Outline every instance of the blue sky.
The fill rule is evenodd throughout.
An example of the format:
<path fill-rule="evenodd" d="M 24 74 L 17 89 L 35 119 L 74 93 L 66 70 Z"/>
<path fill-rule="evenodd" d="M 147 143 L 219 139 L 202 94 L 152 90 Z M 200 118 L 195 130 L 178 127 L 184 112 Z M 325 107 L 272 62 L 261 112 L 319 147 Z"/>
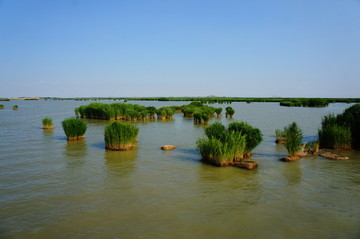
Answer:
<path fill-rule="evenodd" d="M 35 96 L 79 97 L 88 96 L 106 97 L 167 96 L 205 96 L 209 95 L 249 97 L 360 97 L 360 0 L 354 0 L 219 0 L 145 0 L 132 1 L 118 0 L 61 0 L 56 1 L 36 0 L 0 0 L 0 97 Z"/>

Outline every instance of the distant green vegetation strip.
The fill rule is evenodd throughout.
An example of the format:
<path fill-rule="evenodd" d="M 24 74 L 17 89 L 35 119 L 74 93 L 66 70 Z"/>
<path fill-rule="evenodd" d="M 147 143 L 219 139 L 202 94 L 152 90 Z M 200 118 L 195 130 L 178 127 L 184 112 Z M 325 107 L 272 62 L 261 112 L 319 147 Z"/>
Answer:
<path fill-rule="evenodd" d="M 45 100 L 65 100 L 88 101 L 106 100 L 110 100 L 117 101 L 115 100 L 134 101 L 197 101 L 210 104 L 213 103 L 221 103 L 244 102 L 250 103 L 255 102 L 281 102 L 285 106 L 299 106 L 320 107 L 317 105 L 309 106 L 315 102 L 313 101 L 324 102 L 321 104 L 325 104 L 325 106 L 329 103 L 360 103 L 360 98 L 287 98 L 277 97 L 271 98 L 242 97 L 134 97 L 130 98 L 126 97 L 86 97 L 68 98 L 46 97 Z"/>
<path fill-rule="evenodd" d="M 302 99 L 295 99 L 288 101 L 281 101 L 280 104 L 281 106 L 294 107 L 327 107 L 330 102 L 329 100 L 320 98 L 304 98 Z"/>

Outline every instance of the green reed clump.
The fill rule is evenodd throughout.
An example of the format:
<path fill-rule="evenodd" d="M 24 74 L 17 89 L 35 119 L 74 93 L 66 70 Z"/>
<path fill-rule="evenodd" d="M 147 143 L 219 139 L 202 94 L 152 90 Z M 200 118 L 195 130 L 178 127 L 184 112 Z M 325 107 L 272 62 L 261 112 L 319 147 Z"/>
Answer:
<path fill-rule="evenodd" d="M 175 114 L 175 110 L 176 111 L 174 107 L 165 107 L 166 115 L 166 119 L 172 119 L 174 114 Z"/>
<path fill-rule="evenodd" d="M 217 115 L 217 117 L 220 117 L 221 116 L 222 108 L 215 108 L 215 112 Z"/>
<path fill-rule="evenodd" d="M 235 112 L 233 108 L 229 106 L 230 107 L 226 107 L 225 111 L 226 109 L 226 117 L 228 117 L 232 118 Z"/>
<path fill-rule="evenodd" d="M 68 141 L 78 140 L 83 139 L 87 128 L 87 124 L 83 120 L 75 118 L 69 118 L 62 121 L 62 126 Z"/>
<path fill-rule="evenodd" d="M 79 118 L 80 116 L 80 107 L 76 107 L 74 110 L 76 118 Z"/>
<path fill-rule="evenodd" d="M 276 140 L 274 141 L 278 144 L 282 144 L 286 142 L 285 135 L 285 134 L 284 130 L 278 129 L 276 129 L 275 132 Z"/>
<path fill-rule="evenodd" d="M 152 107 L 148 112 L 147 107 L 135 104 L 116 103 L 108 104 L 101 103 L 97 102 L 94 102 L 87 105 L 80 106 L 75 109 L 75 113 L 78 117 L 79 114 L 81 118 L 97 119 L 106 120 L 125 120 L 134 121 L 142 119 L 142 120 L 146 120 L 150 114 L 154 115 Z"/>
<path fill-rule="evenodd" d="M 346 150 L 351 149 L 352 139 L 351 131 L 349 127 L 340 126 L 336 124 L 327 124 L 329 125 L 324 125 L 318 132 L 320 142 L 320 146 L 323 148 L 343 149 Z"/>
<path fill-rule="evenodd" d="M 356 104 L 346 109 L 343 114 L 339 115 L 338 116 L 338 124 L 342 125 L 346 127 L 349 127 L 351 132 L 352 138 L 352 144 L 353 148 L 358 149 L 360 149 L 360 104 Z"/>
<path fill-rule="evenodd" d="M 167 113 L 164 107 L 157 109 L 156 112 L 157 118 L 161 120 L 165 120 L 167 115 Z"/>
<path fill-rule="evenodd" d="M 216 165 L 221 166 L 226 166 L 230 164 L 233 160 L 234 154 L 228 146 L 227 144 L 217 139 L 213 138 L 209 139 L 205 138 L 201 138 L 196 141 L 198 151 L 200 152 L 202 159 Z"/>
<path fill-rule="evenodd" d="M 246 137 L 245 156 L 250 158 L 252 150 L 259 145 L 263 138 L 260 129 L 253 127 L 247 123 L 245 122 L 231 122 L 228 127 L 229 131 L 233 131 L 238 132 Z"/>
<path fill-rule="evenodd" d="M 194 113 L 195 109 L 195 107 L 185 106 L 187 107 L 182 107 L 182 111 L 184 115 L 184 117 L 192 117 Z"/>
<path fill-rule="evenodd" d="M 196 124 L 201 124 L 202 120 L 202 113 L 199 111 L 195 112 L 193 115 L 195 125 Z"/>
<path fill-rule="evenodd" d="M 308 147 L 308 152 L 313 153 L 311 154 L 318 153 L 319 151 L 319 142 L 318 140 L 314 140 L 306 144 L 306 147 Z"/>
<path fill-rule="evenodd" d="M 155 117 L 156 112 L 156 108 L 153 106 L 148 106 L 150 107 L 146 107 L 147 113 L 148 111 L 149 117 L 150 119 L 154 119 Z"/>
<path fill-rule="evenodd" d="M 293 99 L 290 99 L 292 100 L 287 99 L 280 102 L 280 106 L 297 107 L 324 107 L 328 106 L 329 102 L 329 100 L 320 98 L 297 98 Z"/>
<path fill-rule="evenodd" d="M 0 109 L 4 109 L 5 108 L 3 104 L 0 104 Z"/>
<path fill-rule="evenodd" d="M 175 113 L 181 113 L 181 106 L 171 106 L 171 109 L 172 107 L 175 111 Z"/>
<path fill-rule="evenodd" d="M 245 146 L 246 143 L 245 136 L 241 135 L 239 132 L 229 131 L 221 124 L 217 122 L 215 122 L 205 129 L 205 134 L 207 137 L 201 138 L 197 140 L 197 150 L 201 153 L 202 159 L 216 165 L 221 166 L 225 166 L 233 164 L 234 162 L 242 159 L 244 154 Z"/>
<path fill-rule="evenodd" d="M 146 109 L 142 109 L 144 110 L 139 111 L 139 115 L 138 118 L 144 121 L 146 121 L 148 118 L 149 114 L 147 110 Z"/>
<path fill-rule="evenodd" d="M 184 115 L 184 117 L 193 117 L 194 119 L 194 123 L 197 124 L 208 124 L 210 117 L 214 117 L 216 110 L 213 106 L 204 105 L 200 102 L 193 102 L 189 104 L 181 106 L 181 109 Z"/>
<path fill-rule="evenodd" d="M 121 118 L 126 120 L 129 121 L 137 121 L 139 115 L 139 111 L 138 113 L 135 109 L 131 108 L 127 108 L 125 111 L 124 116 L 126 118 Z"/>
<path fill-rule="evenodd" d="M 296 122 L 291 123 L 291 124 L 284 128 L 284 133 L 286 141 L 285 146 L 289 154 L 289 156 L 293 156 L 299 154 L 302 148 L 302 142 L 303 134 L 301 129 L 296 123 Z"/>
<path fill-rule="evenodd" d="M 218 122 L 214 122 L 214 123 L 210 125 L 206 128 L 205 129 L 205 135 L 209 138 L 216 138 L 220 140 L 225 140 L 225 139 L 227 132 L 227 131 L 224 125 Z"/>
<path fill-rule="evenodd" d="M 50 129 L 54 128 L 54 127 L 53 123 L 52 118 L 48 117 L 46 117 L 42 119 L 43 129 Z"/>
<path fill-rule="evenodd" d="M 13 110 L 18 110 L 18 105 L 14 105 L 13 108 Z"/>
<path fill-rule="evenodd" d="M 117 150 L 125 151 L 126 150 L 131 150 L 136 148 L 136 139 L 138 135 L 139 131 L 139 128 L 133 125 L 127 123 L 113 122 L 110 124 L 105 126 L 105 131 L 104 135 L 105 141 L 105 145 L 106 149 Z"/>
<path fill-rule="evenodd" d="M 201 118 L 203 122 L 204 125 L 208 125 L 209 120 L 210 118 L 208 114 L 204 113 L 202 113 Z"/>
<path fill-rule="evenodd" d="M 359 144 L 360 126 L 360 103 L 345 110 L 343 114 L 340 114 L 336 116 L 334 114 L 330 114 L 323 117 L 322 122 L 322 127 L 318 131 L 319 139 L 320 143 L 320 147 L 324 148 L 343 149 L 348 150 L 352 148 L 359 148 Z"/>

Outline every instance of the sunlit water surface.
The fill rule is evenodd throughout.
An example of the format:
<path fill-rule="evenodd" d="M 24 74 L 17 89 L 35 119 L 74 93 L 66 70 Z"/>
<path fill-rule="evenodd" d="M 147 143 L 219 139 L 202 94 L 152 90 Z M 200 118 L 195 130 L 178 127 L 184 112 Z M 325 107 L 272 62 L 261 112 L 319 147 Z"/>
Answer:
<path fill-rule="evenodd" d="M 201 163 L 199 153 L 195 150 L 196 140 L 204 134 L 203 126 L 194 126 L 193 121 L 176 114 L 173 121 L 159 121 L 144 123 L 136 123 L 140 130 L 137 150 L 126 152 L 105 151 L 103 138 L 105 121 L 87 120 L 88 128 L 84 140 L 79 142 L 67 142 L 60 123 L 63 119 L 74 116 L 74 108 L 90 102 L 68 101 L 11 101 L 2 103 L 7 107 L 0 112 L 0 238 L 240 238 L 360 238 L 360 154 L 356 152 L 341 152 L 351 158 L 347 161 L 332 161 L 319 157 L 303 158 L 293 163 L 283 163 L 278 160 L 287 153 L 284 147 L 274 144 L 274 130 L 285 126 L 294 121 L 303 129 L 305 140 L 315 139 L 323 115 L 330 113 L 338 114 L 351 105 L 345 104 L 333 104 L 325 108 L 293 108 L 281 107 L 276 103 L 235 103 L 231 105 L 236 111 L 234 120 L 243 120 L 262 130 L 265 139 L 254 151 L 252 158 L 259 163 L 259 168 L 251 171 L 231 167 L 221 168 Z M 155 107 L 186 104 L 189 102 L 130 102 Z M 56 127 L 53 131 L 42 131 L 41 119 L 45 117 L 52 117 Z M 178 148 L 172 151 L 160 151 L 160 145 L 173 144 Z M 214 118 L 210 122 L 219 121 L 227 125 L 231 120 Z M 19 104 L 18 112 L 11 109 L 13 104 Z M 224 108 L 229 105 L 213 105 Z"/>

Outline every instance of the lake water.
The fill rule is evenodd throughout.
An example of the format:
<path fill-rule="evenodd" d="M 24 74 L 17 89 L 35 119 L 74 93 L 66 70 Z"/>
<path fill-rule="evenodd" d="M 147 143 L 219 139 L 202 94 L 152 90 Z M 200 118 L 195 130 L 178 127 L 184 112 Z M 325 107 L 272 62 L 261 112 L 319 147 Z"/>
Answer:
<path fill-rule="evenodd" d="M 104 126 L 106 121 L 87 120 L 88 128 L 83 142 L 67 142 L 60 121 L 74 116 L 74 108 L 90 102 L 68 101 L 18 101 L 2 102 L 7 108 L 0 111 L 0 238 L 280 238 L 360 238 L 360 152 L 340 152 L 350 157 L 348 161 L 334 161 L 315 156 L 284 164 L 278 159 L 287 154 L 285 147 L 274 144 L 274 130 L 296 121 L 303 130 L 305 140 L 315 139 L 323 115 L 330 113 L 340 114 L 350 104 L 332 104 L 325 108 L 294 108 L 280 107 L 278 103 L 234 103 L 230 105 L 236 110 L 234 120 L 241 120 L 261 129 L 265 139 L 254 151 L 252 158 L 259 163 L 259 168 L 252 171 L 231 167 L 221 168 L 201 163 L 199 154 L 195 149 L 195 141 L 204 134 L 204 126 L 194 126 L 192 119 L 183 118 L 182 114 L 176 114 L 173 121 L 159 121 L 135 124 L 140 128 L 137 150 L 127 152 L 108 151 L 104 149 Z M 147 106 L 152 105 L 157 107 L 188 104 L 189 102 L 139 102 L 135 103 Z M 45 117 L 52 117 L 56 128 L 52 131 L 43 131 L 41 120 Z M 161 151 L 160 146 L 173 143 L 178 148 L 172 151 Z M 227 125 L 231 121 L 224 116 L 220 119 L 214 118 L 210 122 L 219 121 Z M 20 105 L 17 112 L 10 108 L 15 104 Z M 212 105 L 224 108 L 229 105 Z M 110 104 L 114 101 L 103 101 Z"/>

